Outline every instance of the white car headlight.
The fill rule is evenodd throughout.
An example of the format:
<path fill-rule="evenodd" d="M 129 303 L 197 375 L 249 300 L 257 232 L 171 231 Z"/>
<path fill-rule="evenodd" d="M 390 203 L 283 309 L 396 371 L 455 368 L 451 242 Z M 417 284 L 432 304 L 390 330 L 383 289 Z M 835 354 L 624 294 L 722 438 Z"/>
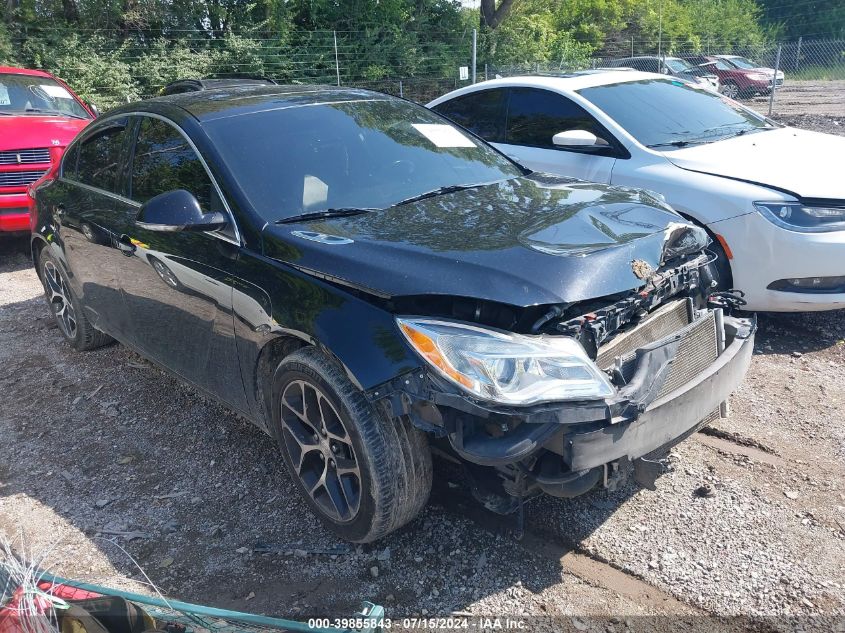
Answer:
<path fill-rule="evenodd" d="M 799 202 L 768 202 L 763 201 L 754 203 L 755 208 L 766 218 L 777 225 L 790 230 L 802 232 L 818 232 L 845 231 L 845 202 L 840 206 L 816 206 L 804 205 Z"/>
<path fill-rule="evenodd" d="M 615 395 L 616 390 L 608 378 L 589 358 L 580 343 L 568 337 L 530 336 L 497 331 L 459 323 L 432 319 L 396 318 L 398 325 L 410 344 L 438 373 L 480 399 L 508 405 L 527 405 L 541 402 L 601 399 Z"/>

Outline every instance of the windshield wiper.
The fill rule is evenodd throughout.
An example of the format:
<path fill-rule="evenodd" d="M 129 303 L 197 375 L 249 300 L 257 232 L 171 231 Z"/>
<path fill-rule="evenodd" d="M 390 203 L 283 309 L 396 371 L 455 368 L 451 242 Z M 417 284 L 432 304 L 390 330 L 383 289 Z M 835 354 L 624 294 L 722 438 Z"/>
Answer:
<path fill-rule="evenodd" d="M 302 222 L 330 218 L 344 217 L 358 215 L 374 211 L 379 211 L 379 208 L 345 207 L 343 208 L 332 208 L 314 212 L 304 213 L 280 219 L 273 222 L 276 224 L 284 224 Z"/>
<path fill-rule="evenodd" d="M 24 111 L 27 113 L 35 113 L 42 114 L 50 116 L 61 116 L 80 119 L 86 119 L 89 117 L 86 117 L 66 112 L 59 111 L 55 110 L 45 110 L 38 108 L 28 108 Z"/>
<path fill-rule="evenodd" d="M 436 189 L 412 196 L 397 203 L 392 206 L 399 206 L 415 202 L 422 200 L 439 196 L 464 190 L 481 187 L 491 183 L 474 183 L 476 184 L 456 185 L 451 185 L 440 187 Z"/>
<path fill-rule="evenodd" d="M 668 147 L 669 146 L 680 148 L 692 145 L 699 144 L 703 144 L 711 142 L 717 139 L 710 139 L 706 140 L 682 140 L 667 142 L 651 144 L 647 145 L 648 148 Z"/>

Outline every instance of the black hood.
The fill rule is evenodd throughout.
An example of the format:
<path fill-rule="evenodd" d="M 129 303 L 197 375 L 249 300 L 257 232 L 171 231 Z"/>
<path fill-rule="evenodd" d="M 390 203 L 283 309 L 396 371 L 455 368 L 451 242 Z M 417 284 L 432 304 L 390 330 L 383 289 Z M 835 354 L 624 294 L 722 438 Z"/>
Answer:
<path fill-rule="evenodd" d="M 633 260 L 645 262 L 653 269 L 660 267 L 668 237 L 691 226 L 660 201 L 643 191 L 536 174 L 360 215 L 293 224 L 269 225 L 264 230 L 266 255 L 309 272 L 384 296 L 435 294 L 479 298 L 517 306 L 577 302 L 642 287 L 645 282 L 634 273 Z"/>

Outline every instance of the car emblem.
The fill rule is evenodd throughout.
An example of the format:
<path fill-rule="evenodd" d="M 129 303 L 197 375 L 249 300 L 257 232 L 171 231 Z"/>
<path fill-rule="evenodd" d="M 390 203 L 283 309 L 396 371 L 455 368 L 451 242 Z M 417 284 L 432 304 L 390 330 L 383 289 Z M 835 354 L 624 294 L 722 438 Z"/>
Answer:
<path fill-rule="evenodd" d="M 57 146 L 61 145 L 61 141 L 58 139 L 52 139 L 52 145 Z"/>
<path fill-rule="evenodd" d="M 632 270 L 635 276 L 642 280 L 647 280 L 655 274 L 655 269 L 648 263 L 643 260 L 634 259 L 631 263 Z"/>
<path fill-rule="evenodd" d="M 22 158 L 20 153 L 17 153 L 16 156 L 17 164 L 22 164 Z"/>
<path fill-rule="evenodd" d="M 308 240 L 330 245 L 352 244 L 353 240 L 348 238 L 320 233 L 316 232 L 295 230 L 290 233 L 293 235 Z"/>

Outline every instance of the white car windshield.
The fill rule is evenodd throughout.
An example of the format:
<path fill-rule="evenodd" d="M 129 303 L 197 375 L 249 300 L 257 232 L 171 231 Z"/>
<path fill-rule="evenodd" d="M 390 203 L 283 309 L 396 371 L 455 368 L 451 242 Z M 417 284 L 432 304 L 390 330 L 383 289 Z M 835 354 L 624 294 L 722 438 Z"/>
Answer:
<path fill-rule="evenodd" d="M 667 58 L 665 61 L 666 65 L 672 70 L 676 72 L 684 72 L 692 69 L 691 65 L 685 61 L 681 59 L 677 59 Z"/>
<path fill-rule="evenodd" d="M 648 147 L 681 147 L 693 144 L 707 143 L 742 134 L 770 129 L 774 126 L 761 116 L 755 114 L 719 94 L 694 87 L 684 82 L 670 79 L 645 79 L 637 81 L 605 85 L 582 89 L 577 92 L 611 117 L 639 142 Z"/>

